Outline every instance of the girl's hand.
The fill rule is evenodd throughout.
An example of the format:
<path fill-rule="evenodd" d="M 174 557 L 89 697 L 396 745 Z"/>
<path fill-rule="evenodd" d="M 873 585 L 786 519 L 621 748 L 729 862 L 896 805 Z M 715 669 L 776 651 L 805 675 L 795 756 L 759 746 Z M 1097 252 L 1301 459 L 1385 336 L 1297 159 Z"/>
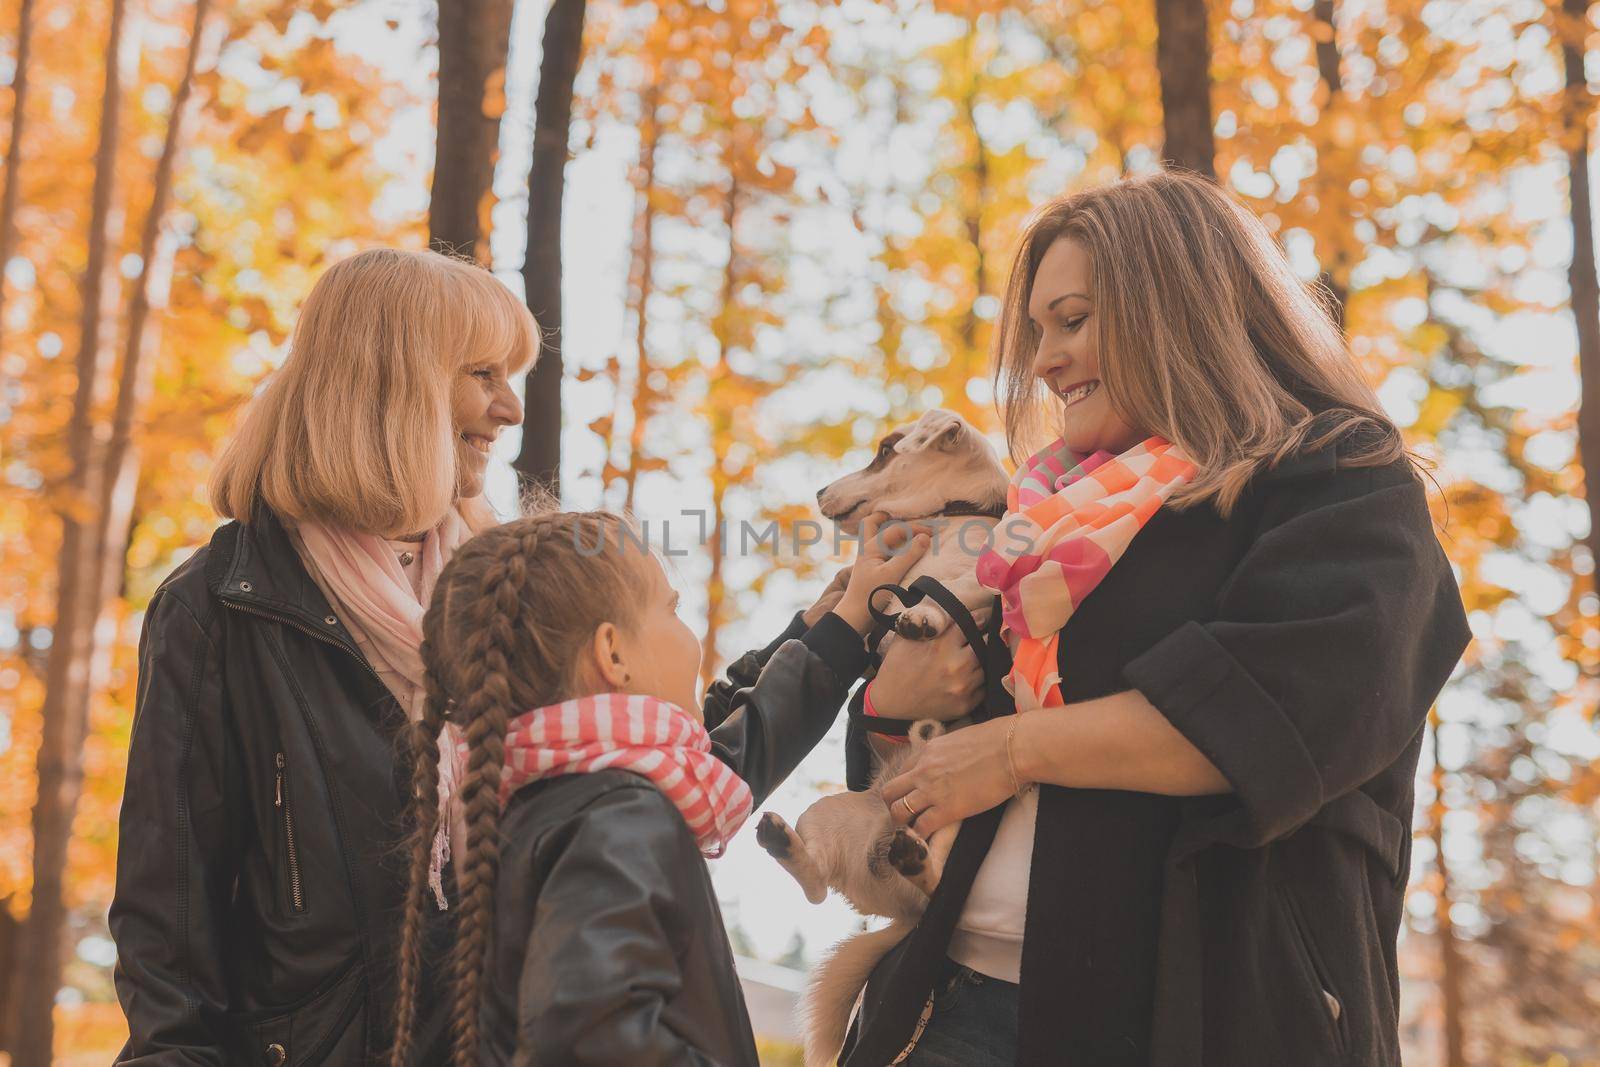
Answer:
<path fill-rule="evenodd" d="M 970 647 L 959 627 L 952 625 L 931 641 L 891 640 L 872 683 L 872 700 L 875 711 L 885 718 L 906 719 L 930 718 L 945 721 L 964 715 L 975 707 L 983 696 L 984 677 L 979 658 Z"/>
<path fill-rule="evenodd" d="M 867 601 L 873 589 L 887 583 L 898 583 L 925 552 L 931 539 L 927 529 L 898 521 L 885 526 L 886 516 L 875 512 L 862 522 L 860 530 L 861 547 L 852 566 L 845 593 L 832 611 L 864 636 L 872 626 Z"/>
<path fill-rule="evenodd" d="M 907 770 L 884 784 L 881 793 L 895 824 L 907 825 L 925 838 L 941 828 L 994 807 L 1012 798 L 1014 789 L 1006 748 L 1007 733 L 1015 721 L 1012 716 L 1003 716 L 934 738 L 925 743 Z"/>
<path fill-rule="evenodd" d="M 851 573 L 851 567 L 844 567 L 837 572 L 812 606 L 803 612 L 802 619 L 806 627 L 813 626 L 824 615 L 835 608 L 843 596 Z"/>

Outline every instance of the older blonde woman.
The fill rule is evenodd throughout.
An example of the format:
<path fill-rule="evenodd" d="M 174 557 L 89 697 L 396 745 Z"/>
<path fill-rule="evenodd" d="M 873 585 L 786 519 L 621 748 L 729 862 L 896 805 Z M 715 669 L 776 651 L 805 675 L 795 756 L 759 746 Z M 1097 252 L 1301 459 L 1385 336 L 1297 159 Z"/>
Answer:
<path fill-rule="evenodd" d="M 421 620 L 432 583 L 457 545 L 495 520 L 482 499 L 485 464 L 496 435 L 523 417 L 509 381 L 535 359 L 539 334 L 527 309 L 485 270 L 438 254 L 376 249 L 339 261 L 319 279 L 300 311 L 287 360 L 249 408 L 214 472 L 210 497 L 229 522 L 160 587 L 146 615 L 111 922 L 119 953 L 116 983 L 131 1032 L 120 1063 L 369 1064 L 386 1044 L 394 973 L 392 938 L 405 879 L 399 854 L 409 772 L 396 761 L 398 731 L 422 710 Z M 441 902 L 447 894 L 443 833 L 436 846 L 435 883 Z M 429 936 L 447 935 L 436 909 Z"/>
<path fill-rule="evenodd" d="M 998 329 L 998 377 L 1018 471 L 996 549 L 978 560 L 978 578 L 1003 597 L 1010 693 L 991 720 L 934 740 L 882 793 L 895 819 L 924 833 L 966 819 L 921 926 L 884 961 L 869 984 L 847 1064 L 1234 1067 L 1399 1064 L 1396 945 L 1408 868 L 1414 778 L 1427 711 L 1467 643 L 1468 628 L 1452 571 L 1433 532 L 1423 481 L 1336 329 L 1257 219 L 1209 181 L 1160 173 L 1069 196 L 1046 206 L 1018 247 Z M 879 713 L 913 717 L 917 710 L 874 685 Z"/>

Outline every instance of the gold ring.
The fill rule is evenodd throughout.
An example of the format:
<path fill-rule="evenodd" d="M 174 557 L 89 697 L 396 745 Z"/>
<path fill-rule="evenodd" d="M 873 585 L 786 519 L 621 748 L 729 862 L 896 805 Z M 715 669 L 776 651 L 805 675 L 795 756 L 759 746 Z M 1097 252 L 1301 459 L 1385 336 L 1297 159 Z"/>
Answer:
<path fill-rule="evenodd" d="M 900 798 L 899 802 L 903 805 L 908 817 L 911 822 L 915 821 L 919 814 L 910 804 L 907 795 Z"/>

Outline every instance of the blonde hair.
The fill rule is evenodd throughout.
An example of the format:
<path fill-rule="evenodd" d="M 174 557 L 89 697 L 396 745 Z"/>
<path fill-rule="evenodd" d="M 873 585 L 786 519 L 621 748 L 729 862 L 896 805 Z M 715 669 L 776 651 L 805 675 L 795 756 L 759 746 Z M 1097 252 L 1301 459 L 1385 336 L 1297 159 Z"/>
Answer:
<path fill-rule="evenodd" d="M 461 1067 L 479 1063 L 479 1011 L 492 931 L 499 855 L 500 788 L 507 725 L 516 714 L 574 697 L 580 652 L 604 621 L 634 634 L 641 618 L 637 595 L 645 551 L 631 549 L 642 537 L 627 520 L 611 512 L 549 512 L 511 521 L 474 537 L 456 551 L 439 576 L 424 618 L 421 653 L 427 675 L 424 717 L 407 727 L 413 774 L 408 851 L 409 880 L 400 933 L 395 1038 L 388 1063 L 405 1067 L 413 1057 L 418 989 L 423 965 L 423 915 L 432 904 L 426 878 L 438 817 L 438 737 L 445 724 L 445 709 L 467 744 L 467 765 L 457 793 L 465 824 L 450 974 L 454 1005 L 450 1065 Z"/>
<path fill-rule="evenodd" d="M 1049 247 L 1061 238 L 1075 241 L 1088 253 L 1101 377 L 1109 399 L 1126 423 L 1178 444 L 1199 466 L 1199 475 L 1169 501 L 1177 508 L 1208 501 L 1226 516 L 1254 476 L 1302 447 L 1319 448 L 1361 427 L 1338 456 L 1340 466 L 1381 466 L 1409 456 L 1399 433 L 1356 366 L 1319 290 L 1300 281 L 1260 220 L 1208 180 L 1189 173 L 1166 171 L 1063 197 L 1047 205 L 1026 228 L 1010 272 L 997 331 L 995 381 L 1013 458 L 1019 460 L 1037 445 L 1046 391 L 1032 370 L 1040 337 L 1027 312 L 1037 268 Z"/>
<path fill-rule="evenodd" d="M 434 527 L 455 502 L 458 476 L 450 393 L 462 367 L 507 361 L 513 373 L 534 361 L 540 337 L 531 313 L 502 283 L 477 264 L 435 253 L 381 248 L 364 251 L 338 262 L 322 275 L 300 308 L 287 359 L 252 403 L 213 471 L 208 488 L 213 507 L 223 516 L 251 522 L 262 505 L 291 520 L 309 520 L 391 538 Z M 493 518 L 479 499 L 463 503 L 462 512 L 475 529 Z"/>

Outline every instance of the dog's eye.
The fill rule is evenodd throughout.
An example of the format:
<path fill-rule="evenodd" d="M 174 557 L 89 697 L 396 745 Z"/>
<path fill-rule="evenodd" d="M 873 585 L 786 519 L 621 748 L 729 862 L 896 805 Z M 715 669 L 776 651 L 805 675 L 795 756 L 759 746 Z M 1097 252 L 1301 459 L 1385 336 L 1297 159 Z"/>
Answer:
<path fill-rule="evenodd" d="M 885 457 L 893 450 L 893 442 L 886 441 L 881 443 L 878 452 L 878 457 Z"/>

